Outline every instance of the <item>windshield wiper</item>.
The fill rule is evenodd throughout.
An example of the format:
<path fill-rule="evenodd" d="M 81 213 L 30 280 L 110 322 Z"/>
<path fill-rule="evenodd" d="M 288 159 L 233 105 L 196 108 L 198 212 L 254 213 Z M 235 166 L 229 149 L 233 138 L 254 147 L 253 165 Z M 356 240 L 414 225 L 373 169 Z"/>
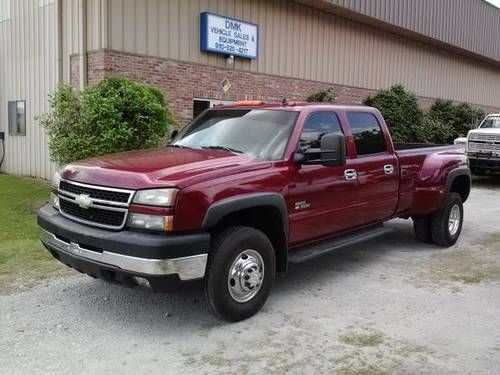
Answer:
<path fill-rule="evenodd" d="M 215 145 L 211 145 L 213 146 L 203 146 L 200 148 L 204 149 L 221 150 L 228 151 L 234 153 L 238 153 L 240 154 L 245 152 L 235 149 L 225 146 Z"/>
<path fill-rule="evenodd" d="M 181 149 L 192 149 L 192 147 L 182 145 L 174 144 L 169 144 L 165 147 L 183 148 Z"/>

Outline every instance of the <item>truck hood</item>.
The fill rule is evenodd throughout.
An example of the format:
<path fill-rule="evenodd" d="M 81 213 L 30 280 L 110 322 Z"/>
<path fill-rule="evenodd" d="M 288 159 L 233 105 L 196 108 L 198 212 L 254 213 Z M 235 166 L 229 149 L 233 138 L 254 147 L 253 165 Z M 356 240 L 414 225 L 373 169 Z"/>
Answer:
<path fill-rule="evenodd" d="M 486 128 L 482 129 L 481 128 L 477 129 L 474 129 L 469 131 L 469 135 L 472 134 L 491 134 L 500 135 L 500 128 Z"/>
<path fill-rule="evenodd" d="M 215 150 L 184 149 L 166 148 L 134 151 L 109 155 L 90 159 L 70 164 L 61 171 L 61 176 L 66 179 L 82 183 L 128 189 L 140 189 L 160 187 L 174 187 L 182 188 L 198 182 L 212 179 L 244 171 L 266 168 L 270 166 L 271 162 L 256 159 L 248 155 Z"/>

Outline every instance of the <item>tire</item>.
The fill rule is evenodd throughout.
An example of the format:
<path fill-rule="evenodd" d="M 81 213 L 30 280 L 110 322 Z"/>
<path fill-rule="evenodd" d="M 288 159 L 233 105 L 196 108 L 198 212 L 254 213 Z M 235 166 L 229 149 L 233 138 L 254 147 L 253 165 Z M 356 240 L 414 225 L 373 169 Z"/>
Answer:
<path fill-rule="evenodd" d="M 271 242 L 264 233 L 256 229 L 249 227 L 238 226 L 227 229 L 216 236 L 209 257 L 207 272 L 204 282 L 205 297 L 210 308 L 215 315 L 224 320 L 231 322 L 236 322 L 249 318 L 258 312 L 266 302 L 275 279 L 275 253 Z M 240 268 L 241 273 L 234 273 Z M 233 277 L 228 276 L 233 270 Z"/>
<path fill-rule="evenodd" d="M 462 229 L 463 221 L 463 203 L 460 195 L 456 193 L 450 193 L 446 198 L 441 208 L 437 212 L 432 215 L 431 226 L 432 237 L 435 244 L 445 247 L 449 247 L 455 244 L 459 237 Z M 454 226 L 452 225 L 450 220 L 457 216 L 455 215 L 459 215 Z"/>
<path fill-rule="evenodd" d="M 434 243 L 432 236 L 431 225 L 431 215 L 424 215 L 420 216 L 412 217 L 413 221 L 414 232 L 416 239 L 420 242 L 430 244 Z"/>

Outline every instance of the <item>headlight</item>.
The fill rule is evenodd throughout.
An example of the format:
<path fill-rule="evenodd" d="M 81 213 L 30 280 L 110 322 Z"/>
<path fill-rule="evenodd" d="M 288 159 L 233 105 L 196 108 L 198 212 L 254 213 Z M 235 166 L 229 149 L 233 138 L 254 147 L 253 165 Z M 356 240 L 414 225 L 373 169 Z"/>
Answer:
<path fill-rule="evenodd" d="M 159 231 L 171 231 L 173 228 L 173 216 L 145 215 L 147 214 L 130 213 L 126 224 L 130 227 L 142 229 L 152 230 Z"/>
<path fill-rule="evenodd" d="M 54 189 L 58 189 L 61 180 L 61 176 L 59 172 L 60 171 L 56 171 L 53 176 L 51 181 L 51 185 Z"/>
<path fill-rule="evenodd" d="M 174 205 L 176 196 L 178 192 L 178 189 L 169 188 L 165 189 L 157 189 L 143 190 L 137 191 L 133 199 L 133 203 L 145 205 L 157 206 L 166 207 L 170 207 Z"/>

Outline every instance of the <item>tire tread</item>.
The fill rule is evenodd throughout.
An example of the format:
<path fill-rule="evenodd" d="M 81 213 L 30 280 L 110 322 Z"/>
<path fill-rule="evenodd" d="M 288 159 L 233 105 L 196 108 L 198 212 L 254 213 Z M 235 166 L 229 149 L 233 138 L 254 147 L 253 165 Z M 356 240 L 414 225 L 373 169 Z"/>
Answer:
<path fill-rule="evenodd" d="M 221 311 L 221 306 L 217 306 L 218 295 L 216 295 L 219 290 L 214 289 L 213 281 L 211 278 L 211 272 L 216 272 L 223 268 L 226 260 L 225 257 L 217 256 L 221 248 L 226 241 L 231 241 L 231 237 L 235 235 L 250 235 L 254 238 L 258 238 L 266 244 L 267 249 L 271 251 L 272 255 L 272 267 L 266 267 L 265 273 L 271 274 L 270 284 L 269 288 L 271 287 L 275 276 L 275 254 L 271 243 L 266 235 L 262 232 L 254 228 L 246 226 L 234 226 L 223 230 L 214 236 L 207 264 L 207 269 L 204 281 L 204 289 L 205 299 L 209 308 L 215 316 L 223 320 L 234 322 L 247 318 L 255 313 L 250 314 L 246 311 L 235 312 Z M 257 311 L 261 308 L 267 298 L 266 294 L 263 301 L 255 300 L 258 307 Z M 220 304 L 220 295 L 219 302 Z"/>
<path fill-rule="evenodd" d="M 434 243 L 440 246 L 445 247 L 449 247 L 455 244 L 461 232 L 461 227 L 459 230 L 458 235 L 454 238 L 450 238 L 448 232 L 448 218 L 446 217 L 453 204 L 459 203 L 462 213 L 462 222 L 463 220 L 463 215 L 462 200 L 460 195 L 456 193 L 450 193 L 446 198 L 442 206 L 436 213 L 432 215 L 431 224 L 431 230 L 432 236 Z"/>

